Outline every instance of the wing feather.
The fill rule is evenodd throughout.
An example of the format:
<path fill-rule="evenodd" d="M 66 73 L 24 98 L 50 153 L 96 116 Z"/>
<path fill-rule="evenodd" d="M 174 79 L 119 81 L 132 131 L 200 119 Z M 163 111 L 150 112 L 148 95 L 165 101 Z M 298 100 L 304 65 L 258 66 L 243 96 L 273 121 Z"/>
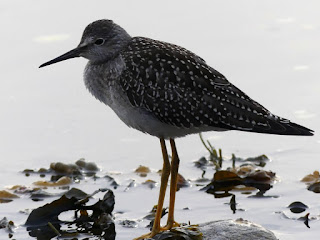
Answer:
<path fill-rule="evenodd" d="M 286 119 L 280 118 L 274 115 L 264 107 L 253 100 L 232 84 L 220 73 L 206 64 L 204 60 L 193 53 L 181 47 L 175 45 L 141 37 L 135 37 L 132 41 L 121 54 L 125 61 L 126 69 L 121 76 L 120 83 L 130 102 L 134 106 L 143 108 L 153 114 L 162 122 L 181 128 L 190 128 L 213 127 L 246 131 L 281 134 L 310 133 L 310 129 L 303 130 L 301 126 L 291 123 Z"/>

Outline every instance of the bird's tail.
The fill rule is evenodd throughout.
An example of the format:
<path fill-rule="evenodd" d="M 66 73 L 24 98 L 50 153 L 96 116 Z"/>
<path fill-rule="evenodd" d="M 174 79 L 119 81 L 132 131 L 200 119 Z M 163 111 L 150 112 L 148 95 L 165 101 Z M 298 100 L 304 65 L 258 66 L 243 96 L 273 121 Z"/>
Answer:
<path fill-rule="evenodd" d="M 291 135 L 308 136 L 312 136 L 314 135 L 314 131 L 305 127 L 292 122 L 286 119 L 281 118 L 273 116 L 267 120 L 269 126 L 267 127 L 255 126 L 252 128 L 252 132 L 265 133 L 281 135 Z"/>

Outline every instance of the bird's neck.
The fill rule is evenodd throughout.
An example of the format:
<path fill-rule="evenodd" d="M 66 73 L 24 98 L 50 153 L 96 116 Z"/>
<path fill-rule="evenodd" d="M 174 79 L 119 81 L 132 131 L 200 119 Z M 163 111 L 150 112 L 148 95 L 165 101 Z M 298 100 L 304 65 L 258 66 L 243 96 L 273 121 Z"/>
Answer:
<path fill-rule="evenodd" d="M 85 69 L 84 74 L 84 80 L 85 84 L 88 89 L 96 98 L 105 103 L 109 106 L 108 99 L 109 92 L 113 86 L 117 85 L 120 77 L 122 73 L 125 68 L 125 63 L 121 55 L 118 55 L 116 58 L 112 59 L 107 62 L 100 64 L 94 63 L 89 61 Z"/>

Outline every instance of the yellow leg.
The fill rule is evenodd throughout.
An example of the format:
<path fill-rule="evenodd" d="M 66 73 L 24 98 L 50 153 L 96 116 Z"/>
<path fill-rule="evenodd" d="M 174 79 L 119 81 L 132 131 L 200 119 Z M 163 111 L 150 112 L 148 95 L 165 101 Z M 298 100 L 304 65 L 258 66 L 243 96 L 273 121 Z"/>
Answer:
<path fill-rule="evenodd" d="M 162 212 L 164 199 L 167 186 L 168 180 L 170 173 L 170 164 L 164 139 L 160 137 L 160 142 L 162 151 L 163 159 L 163 166 L 161 178 L 161 183 L 158 202 L 156 214 L 153 227 L 151 232 L 134 239 L 135 240 L 139 240 L 149 238 L 151 238 L 161 231 L 164 230 L 160 228 L 160 223 Z"/>
<path fill-rule="evenodd" d="M 180 162 L 175 144 L 175 143 L 174 139 L 170 139 L 170 142 L 172 151 L 171 170 L 171 176 L 170 191 L 169 210 L 167 224 L 163 229 L 164 230 L 168 230 L 172 228 L 172 227 L 181 226 L 176 222 L 174 220 L 174 215 L 175 199 L 177 188 L 178 171 L 179 167 L 179 162 Z"/>

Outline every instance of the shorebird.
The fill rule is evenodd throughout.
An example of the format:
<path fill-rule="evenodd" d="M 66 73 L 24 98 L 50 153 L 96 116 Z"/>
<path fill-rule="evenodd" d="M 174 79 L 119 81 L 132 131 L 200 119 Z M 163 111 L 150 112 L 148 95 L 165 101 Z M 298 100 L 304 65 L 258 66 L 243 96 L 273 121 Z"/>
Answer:
<path fill-rule="evenodd" d="M 163 166 L 157 210 L 153 227 L 150 233 L 141 236 L 135 239 L 144 239 L 153 237 L 158 233 L 178 225 L 174 219 L 174 209 L 179 159 L 174 139 L 185 135 L 207 131 L 219 131 L 236 130 L 252 132 L 285 135 L 300 135 L 309 136 L 313 135 L 313 131 L 283 118 L 276 116 L 232 84 L 220 73 L 211 67 L 200 57 L 185 48 L 172 44 L 143 37 L 132 37 L 121 27 L 110 20 L 99 20 L 90 24 L 85 28 L 79 45 L 74 49 L 40 66 L 42 67 L 75 57 L 83 57 L 89 60 L 84 71 L 84 83 L 93 96 L 113 109 L 113 110 L 124 123 L 130 127 L 159 138 L 163 157 Z M 167 224 L 164 228 L 160 226 L 161 215 L 168 179 L 171 173 L 169 209 Z M 165 139 L 170 141 L 172 153 L 171 164 L 169 161 Z"/>

